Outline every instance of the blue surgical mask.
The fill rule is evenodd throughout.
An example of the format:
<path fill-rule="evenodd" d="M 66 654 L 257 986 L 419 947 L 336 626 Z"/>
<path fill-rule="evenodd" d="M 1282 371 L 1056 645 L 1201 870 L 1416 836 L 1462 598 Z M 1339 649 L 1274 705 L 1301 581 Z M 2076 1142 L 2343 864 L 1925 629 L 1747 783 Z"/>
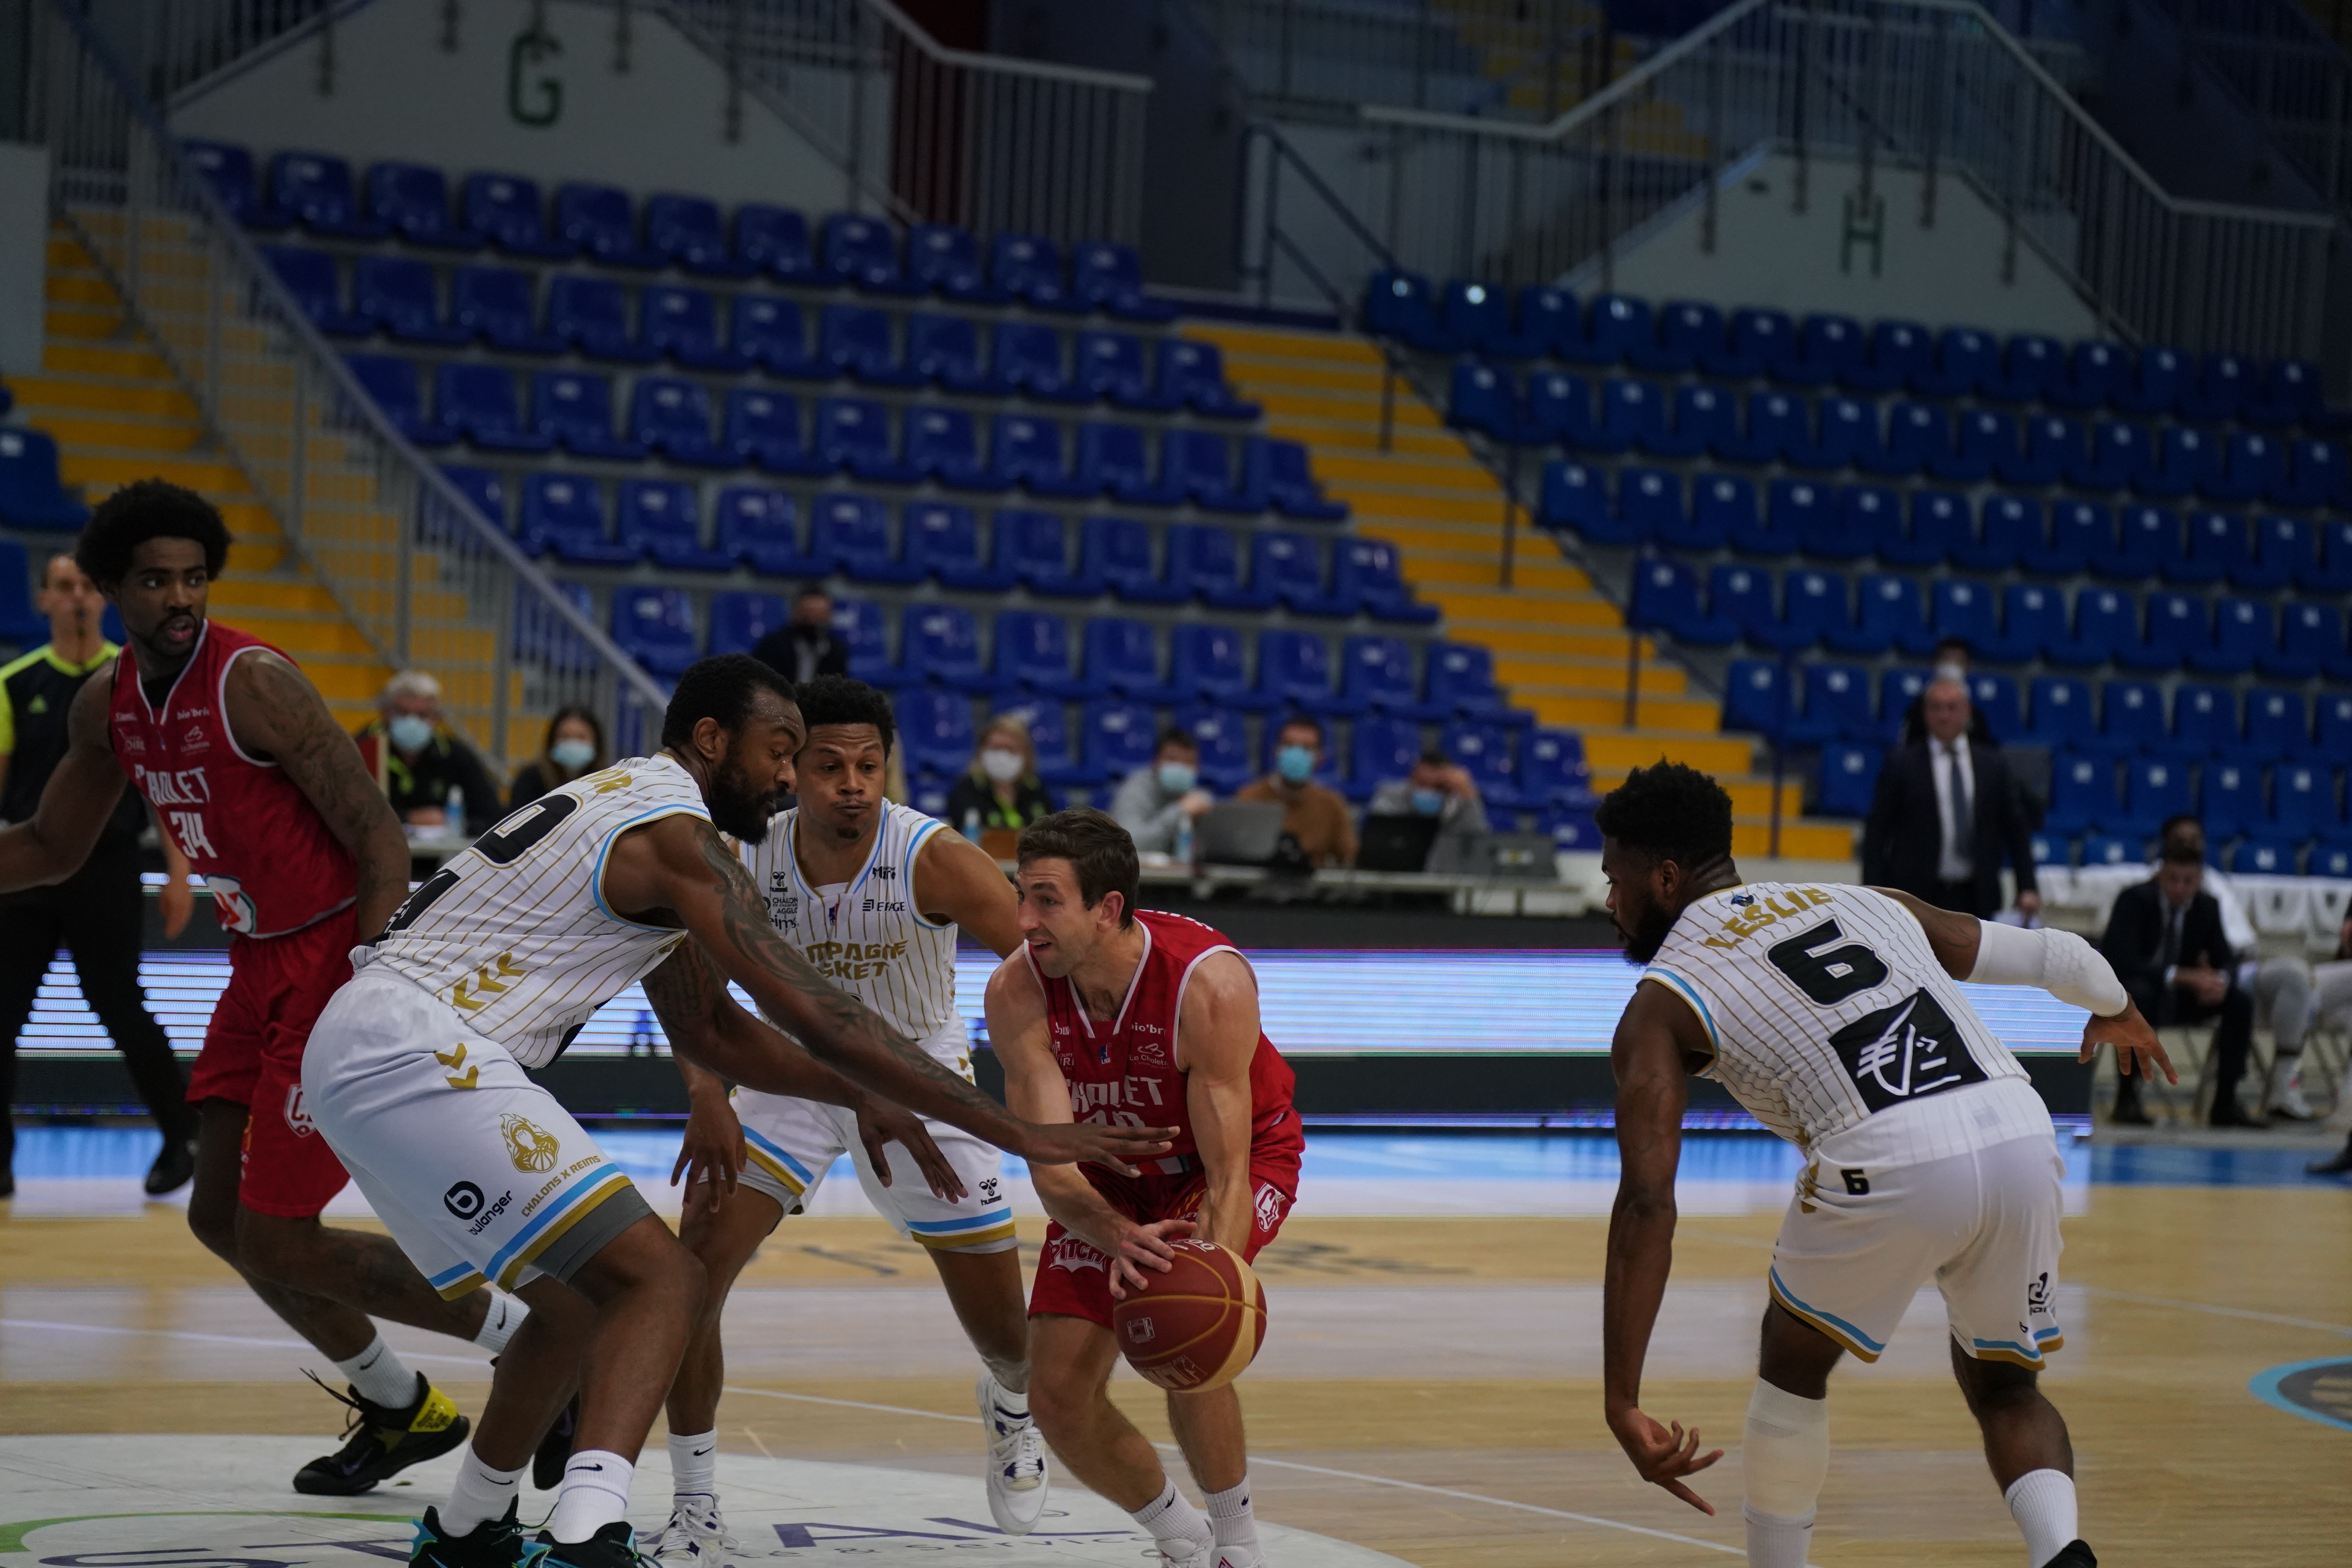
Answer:
<path fill-rule="evenodd" d="M 1411 802 L 1413 812 L 1420 816 L 1432 816 L 1441 815 L 1445 798 L 1442 792 L 1433 789 L 1416 789 L 1412 792 Z"/>
<path fill-rule="evenodd" d="M 1278 750 L 1276 760 L 1276 772 L 1286 782 L 1296 784 L 1305 782 L 1312 775 L 1315 764 L 1315 754 L 1312 749 L 1299 745 L 1285 745 Z"/>
<path fill-rule="evenodd" d="M 594 748 L 593 743 L 587 741 L 573 738 L 556 742 L 550 749 L 550 757 L 559 766 L 568 771 L 576 773 L 586 768 L 594 759 Z"/>
<path fill-rule="evenodd" d="M 412 714 L 401 714 L 391 719 L 387 725 L 387 733 L 395 749 L 404 752 L 419 752 L 431 743 L 434 738 L 434 724 L 429 719 Z"/>
<path fill-rule="evenodd" d="M 1191 764 L 1174 762 L 1165 762 L 1158 764 L 1156 771 L 1157 781 L 1164 792 L 1181 795 L 1192 790 L 1197 781 L 1197 770 Z"/>

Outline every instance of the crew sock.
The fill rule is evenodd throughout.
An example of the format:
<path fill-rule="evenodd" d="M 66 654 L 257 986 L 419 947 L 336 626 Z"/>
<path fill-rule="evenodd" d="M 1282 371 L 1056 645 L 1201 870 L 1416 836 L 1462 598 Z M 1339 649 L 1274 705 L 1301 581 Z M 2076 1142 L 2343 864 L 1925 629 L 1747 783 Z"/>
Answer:
<path fill-rule="evenodd" d="M 2031 1568 L 2042 1568 L 2078 1537 L 2078 1504 L 2074 1479 L 2061 1470 L 2042 1468 L 2021 1476 L 2005 1491 L 2005 1500 L 2024 1538 Z"/>
<path fill-rule="evenodd" d="M 529 1307 L 519 1299 L 493 1290 L 482 1327 L 474 1337 L 474 1343 L 487 1350 L 494 1356 L 502 1352 L 529 1313 Z"/>
<path fill-rule="evenodd" d="M 681 1498 L 698 1495 L 716 1501 L 715 1470 L 716 1428 L 699 1435 L 682 1436 L 673 1434 L 667 1439 L 673 1477 L 673 1495 Z"/>
<path fill-rule="evenodd" d="M 1175 1555 L 1187 1554 L 1213 1542 L 1213 1537 L 1210 1521 L 1169 1480 L 1160 1497 L 1143 1509 L 1133 1510 L 1131 1517 L 1164 1546 L 1173 1542 L 1183 1550 Z"/>
<path fill-rule="evenodd" d="M 1234 1547 L 1246 1549 L 1254 1557 L 1259 1545 L 1251 1502 L 1248 1479 L 1245 1471 L 1242 1480 L 1230 1489 L 1206 1493 L 1205 1500 L 1216 1545 L 1221 1548 Z"/>
<path fill-rule="evenodd" d="M 518 1493 L 520 1480 L 529 1468 L 529 1465 L 504 1471 L 488 1466 L 469 1445 L 465 1451 L 456 1480 L 438 1515 L 446 1538 L 468 1535 L 485 1521 L 500 1518 Z"/>
<path fill-rule="evenodd" d="M 375 1405 L 394 1410 L 404 1410 L 415 1404 L 419 1396 L 416 1377 L 379 1334 L 358 1355 L 336 1363 L 357 1394 Z"/>
<path fill-rule="evenodd" d="M 586 1541 L 604 1525 L 625 1519 L 634 1468 L 633 1463 L 608 1450 L 575 1451 L 567 1463 L 557 1502 L 547 1529 L 557 1543 L 575 1543 Z"/>

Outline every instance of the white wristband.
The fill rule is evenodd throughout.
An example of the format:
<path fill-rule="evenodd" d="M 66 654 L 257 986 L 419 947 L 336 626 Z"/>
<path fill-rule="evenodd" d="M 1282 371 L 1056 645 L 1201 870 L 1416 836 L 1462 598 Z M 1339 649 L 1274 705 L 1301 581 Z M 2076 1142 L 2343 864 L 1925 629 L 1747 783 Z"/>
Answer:
<path fill-rule="evenodd" d="M 2039 986 L 2059 999 L 2106 1018 L 2120 1015 L 2129 1004 L 2129 996 L 2105 957 L 2076 933 L 2048 928 L 2030 930 L 1990 921 L 1979 921 L 1979 950 L 1969 980 L 1977 984 Z"/>

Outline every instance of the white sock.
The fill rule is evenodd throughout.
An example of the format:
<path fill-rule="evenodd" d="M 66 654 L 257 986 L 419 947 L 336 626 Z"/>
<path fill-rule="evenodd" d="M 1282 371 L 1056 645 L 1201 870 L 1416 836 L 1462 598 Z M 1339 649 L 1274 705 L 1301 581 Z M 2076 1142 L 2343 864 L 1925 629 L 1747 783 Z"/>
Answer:
<path fill-rule="evenodd" d="M 1169 1480 L 1158 1500 L 1130 1514 L 1139 1525 L 1150 1531 L 1158 1542 L 1181 1544 L 1186 1552 L 1212 1544 L 1213 1540 L 1210 1521 Z"/>
<path fill-rule="evenodd" d="M 488 1466 L 469 1444 L 462 1458 L 458 1475 L 438 1513 L 446 1537 L 467 1535 L 485 1521 L 501 1518 L 518 1495 L 520 1479 L 530 1468 L 528 1464 L 511 1470 L 500 1470 Z"/>
<path fill-rule="evenodd" d="M 1255 1555 L 1259 1545 L 1252 1508 L 1246 1471 L 1242 1480 L 1228 1489 L 1205 1493 L 1207 1511 L 1212 1523 L 1215 1544 L 1221 1548 L 1234 1547 L 1245 1548 Z"/>
<path fill-rule="evenodd" d="M 704 1434 L 684 1436 L 672 1434 L 667 1441 L 674 1480 L 674 1496 L 701 1495 L 716 1500 L 715 1473 L 716 1428 Z"/>
<path fill-rule="evenodd" d="M 1747 1556 L 1750 1568 L 1805 1568 L 1814 1521 L 1812 1512 L 1794 1521 L 1760 1513 L 1750 1504 L 1742 1508 L 1746 1527 Z"/>
<path fill-rule="evenodd" d="M 371 1403 L 394 1410 L 405 1409 L 418 1400 L 417 1377 L 378 1334 L 362 1352 L 352 1358 L 335 1363 L 357 1394 Z"/>
<path fill-rule="evenodd" d="M 493 1290 L 482 1327 L 475 1335 L 473 1342 L 497 1355 L 502 1352 L 529 1313 L 529 1307 L 517 1298 Z"/>
<path fill-rule="evenodd" d="M 589 1540 L 603 1526 L 625 1519 L 635 1464 L 604 1449 L 575 1452 L 567 1463 L 557 1502 L 547 1527 L 556 1543 L 576 1543 Z"/>
<path fill-rule="evenodd" d="M 1017 1420 L 1028 1419 L 1030 1413 L 1027 1392 L 1012 1389 L 999 1379 L 992 1377 L 994 1402 L 1003 1414 Z"/>
<path fill-rule="evenodd" d="M 2060 1470 L 2046 1468 L 2032 1471 L 2015 1480 L 2003 1496 L 2024 1538 L 2031 1568 L 2042 1568 L 2079 1536 L 2077 1495 L 2074 1479 Z"/>

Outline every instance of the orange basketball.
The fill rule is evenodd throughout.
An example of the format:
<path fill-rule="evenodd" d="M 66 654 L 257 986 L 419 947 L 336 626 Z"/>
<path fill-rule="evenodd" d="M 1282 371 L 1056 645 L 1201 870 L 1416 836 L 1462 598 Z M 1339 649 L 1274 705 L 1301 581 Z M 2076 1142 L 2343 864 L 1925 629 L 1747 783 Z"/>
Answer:
<path fill-rule="evenodd" d="M 1174 1392 L 1206 1392 L 1227 1385 L 1253 1362 L 1266 1334 L 1266 1310 L 1264 1290 L 1253 1270 L 1239 1253 L 1207 1241 L 1190 1239 L 1174 1243 L 1173 1267 L 1166 1273 L 1143 1268 L 1146 1286 L 1113 1305 L 1113 1331 L 1129 1363 L 1148 1381 Z"/>

